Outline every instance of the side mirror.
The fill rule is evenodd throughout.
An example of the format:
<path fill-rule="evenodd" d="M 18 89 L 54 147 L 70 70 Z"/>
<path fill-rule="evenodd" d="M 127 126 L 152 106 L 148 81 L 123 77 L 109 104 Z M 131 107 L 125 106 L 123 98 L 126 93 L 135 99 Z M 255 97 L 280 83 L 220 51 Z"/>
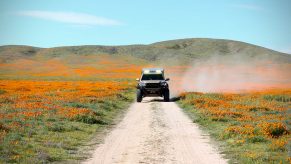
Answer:
<path fill-rule="evenodd" d="M 169 81 L 171 79 L 167 78 L 166 77 L 165 81 Z"/>
<path fill-rule="evenodd" d="M 139 81 L 141 79 L 137 78 L 136 77 L 136 81 Z"/>

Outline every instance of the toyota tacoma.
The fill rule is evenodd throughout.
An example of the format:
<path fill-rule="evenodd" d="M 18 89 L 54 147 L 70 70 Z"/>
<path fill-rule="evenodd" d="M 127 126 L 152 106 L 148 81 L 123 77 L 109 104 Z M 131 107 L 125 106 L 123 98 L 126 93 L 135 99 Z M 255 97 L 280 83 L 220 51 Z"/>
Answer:
<path fill-rule="evenodd" d="M 138 82 L 137 87 L 136 98 L 137 102 L 141 102 L 144 96 L 145 97 L 157 97 L 155 96 L 163 97 L 165 102 L 168 102 L 169 100 L 170 93 L 169 90 L 169 86 L 167 82 L 168 80 L 169 82 L 169 78 L 165 78 L 164 73 L 164 69 L 160 68 L 146 68 L 142 70 L 142 71 L 140 79 L 136 79 Z"/>

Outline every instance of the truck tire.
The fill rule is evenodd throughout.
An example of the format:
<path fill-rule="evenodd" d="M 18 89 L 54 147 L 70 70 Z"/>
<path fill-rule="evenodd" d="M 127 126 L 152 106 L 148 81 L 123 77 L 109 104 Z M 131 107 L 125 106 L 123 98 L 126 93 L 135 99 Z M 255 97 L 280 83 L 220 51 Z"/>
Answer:
<path fill-rule="evenodd" d="M 140 89 L 137 89 L 136 96 L 136 98 L 137 102 L 141 102 L 142 100 L 142 93 Z"/>
<path fill-rule="evenodd" d="M 170 95 L 169 90 L 165 90 L 164 93 L 164 100 L 165 102 L 169 102 L 170 98 L 169 99 Z"/>

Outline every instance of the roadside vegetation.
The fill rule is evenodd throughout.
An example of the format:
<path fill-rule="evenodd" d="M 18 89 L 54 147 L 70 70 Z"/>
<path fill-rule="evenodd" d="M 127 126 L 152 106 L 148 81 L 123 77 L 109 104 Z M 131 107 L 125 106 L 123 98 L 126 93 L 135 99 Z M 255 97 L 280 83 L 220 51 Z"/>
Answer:
<path fill-rule="evenodd" d="M 103 128 L 113 123 L 115 117 L 123 111 L 133 101 L 132 86 L 126 82 L 70 82 L 48 81 L 2 80 L 0 82 L 1 89 L 0 96 L 0 163 L 14 162 L 19 163 L 38 163 L 78 159 L 82 157 L 77 154 L 78 148 L 88 142 Z"/>
<path fill-rule="evenodd" d="M 265 91 L 240 94 L 199 93 L 197 92 L 183 93 L 179 102 L 179 105 L 184 108 L 186 112 L 193 120 L 193 122 L 200 124 L 202 128 L 206 129 L 215 140 L 221 141 L 222 145 L 222 152 L 229 158 L 231 163 L 290 163 L 291 149 L 290 141 L 291 115 L 291 90 L 275 90 L 271 91 Z"/>

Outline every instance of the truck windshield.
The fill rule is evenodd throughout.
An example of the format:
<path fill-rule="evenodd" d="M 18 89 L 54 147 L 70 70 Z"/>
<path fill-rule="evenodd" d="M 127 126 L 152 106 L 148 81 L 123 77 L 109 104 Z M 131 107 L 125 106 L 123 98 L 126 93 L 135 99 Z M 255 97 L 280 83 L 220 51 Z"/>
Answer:
<path fill-rule="evenodd" d="M 164 80 L 164 78 L 162 74 L 143 74 L 141 81 L 142 80 Z"/>

